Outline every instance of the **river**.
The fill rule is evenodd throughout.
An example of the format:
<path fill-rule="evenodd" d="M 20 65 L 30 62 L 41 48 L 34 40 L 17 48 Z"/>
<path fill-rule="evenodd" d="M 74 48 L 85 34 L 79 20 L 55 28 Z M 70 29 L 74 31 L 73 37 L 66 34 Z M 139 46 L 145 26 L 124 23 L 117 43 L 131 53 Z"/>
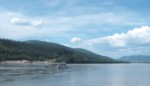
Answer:
<path fill-rule="evenodd" d="M 35 66 L 29 65 L 20 65 L 0 64 L 0 86 L 149 86 L 150 84 L 150 64 L 67 64 L 67 69 L 47 69 L 44 67 Z"/>

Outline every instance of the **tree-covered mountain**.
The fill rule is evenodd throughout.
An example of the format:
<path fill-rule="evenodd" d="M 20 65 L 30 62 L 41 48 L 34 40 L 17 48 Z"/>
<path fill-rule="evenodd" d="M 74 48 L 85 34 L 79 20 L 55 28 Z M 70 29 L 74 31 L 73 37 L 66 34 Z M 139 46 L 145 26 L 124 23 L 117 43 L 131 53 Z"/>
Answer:
<path fill-rule="evenodd" d="M 87 50 L 81 49 L 75 49 L 58 44 L 49 42 L 37 41 L 38 40 L 22 41 L 16 41 L 5 39 L 0 39 L 0 61 L 13 60 L 21 60 L 40 61 L 50 60 L 58 62 L 75 63 L 109 63 L 118 62 L 108 57 L 99 55 Z"/>
<path fill-rule="evenodd" d="M 150 61 L 150 56 L 140 55 L 133 55 L 131 56 L 124 56 L 119 58 L 118 60 L 126 61 L 133 62 L 139 62 L 144 63 L 142 62 L 149 63 Z"/>
<path fill-rule="evenodd" d="M 91 57 L 97 59 L 101 60 L 102 61 L 109 61 L 107 62 L 114 60 L 112 58 L 105 56 L 100 55 L 92 52 L 91 51 L 80 48 L 75 48 L 74 50 L 79 53 L 84 54 L 85 54 L 86 57 L 91 58 Z"/>

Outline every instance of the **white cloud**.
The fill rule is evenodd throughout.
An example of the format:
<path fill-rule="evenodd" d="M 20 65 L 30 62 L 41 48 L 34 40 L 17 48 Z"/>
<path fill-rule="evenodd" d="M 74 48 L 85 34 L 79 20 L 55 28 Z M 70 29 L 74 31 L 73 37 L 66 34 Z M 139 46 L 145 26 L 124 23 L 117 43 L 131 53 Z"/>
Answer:
<path fill-rule="evenodd" d="M 134 30 L 130 30 L 126 33 L 117 33 L 111 36 L 102 37 L 95 39 L 87 40 L 83 42 L 90 44 L 91 45 L 95 45 L 108 44 L 114 47 L 123 47 L 129 45 L 139 44 L 143 44 L 150 43 L 150 37 L 149 39 L 150 35 L 150 27 L 148 26 L 141 26 L 143 27 L 132 29 Z"/>
<path fill-rule="evenodd" d="M 148 26 L 144 26 L 140 28 L 136 28 L 132 30 L 128 31 L 127 35 L 128 39 L 128 41 L 134 43 L 139 44 L 150 43 L 150 27 Z"/>
<path fill-rule="evenodd" d="M 73 37 L 71 40 L 72 43 L 77 43 L 82 41 L 83 40 L 79 37 Z"/>
<path fill-rule="evenodd" d="M 17 25 L 30 25 L 30 21 L 29 23 L 27 20 L 15 17 L 11 19 L 11 23 Z"/>
<path fill-rule="evenodd" d="M 10 21 L 12 24 L 17 25 L 22 25 L 29 26 L 27 25 L 38 27 L 36 26 L 41 26 L 43 23 L 43 21 L 39 20 L 27 19 L 23 18 L 13 17 Z"/>
<path fill-rule="evenodd" d="M 58 36 L 58 32 L 59 34 L 59 36 L 65 35 L 67 31 L 70 31 L 70 28 L 59 26 L 55 24 L 56 25 L 52 25 L 48 23 L 47 22 L 49 21 L 44 22 L 44 25 L 43 22 L 44 21 L 49 19 L 47 19 L 39 17 L 35 17 L 31 18 L 27 16 L 20 13 L 13 12 L 5 9 L 1 9 L 0 7 L 0 19 L 1 17 L 0 26 L 0 36 L 1 38 L 5 38 L 17 40 L 32 39 L 38 39 L 40 36 L 42 38 L 47 37 L 54 37 Z M 43 29 L 40 29 L 38 28 L 42 28 Z M 42 24 L 42 27 L 41 26 Z"/>

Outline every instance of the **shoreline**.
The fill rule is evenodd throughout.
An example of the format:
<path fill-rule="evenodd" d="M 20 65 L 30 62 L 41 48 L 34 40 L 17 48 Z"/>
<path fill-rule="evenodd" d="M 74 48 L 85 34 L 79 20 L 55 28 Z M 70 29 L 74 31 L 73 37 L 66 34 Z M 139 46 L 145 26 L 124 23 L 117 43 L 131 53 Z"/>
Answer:
<path fill-rule="evenodd" d="M 14 61 L 4 61 L 0 62 L 0 64 L 48 64 L 48 61 L 35 61 L 23 60 L 18 60 Z"/>
<path fill-rule="evenodd" d="M 36 61 L 22 60 L 18 60 L 14 61 L 4 61 L 0 62 L 0 64 L 34 64 L 32 65 L 37 64 L 45 64 L 43 65 L 52 64 L 56 64 L 54 63 L 58 64 L 58 62 L 54 62 L 44 61 Z M 69 64 L 130 64 L 125 62 L 118 62 L 120 63 L 116 62 L 110 63 L 112 62 L 108 63 L 66 63 Z M 60 62 L 59 64 L 61 64 Z"/>

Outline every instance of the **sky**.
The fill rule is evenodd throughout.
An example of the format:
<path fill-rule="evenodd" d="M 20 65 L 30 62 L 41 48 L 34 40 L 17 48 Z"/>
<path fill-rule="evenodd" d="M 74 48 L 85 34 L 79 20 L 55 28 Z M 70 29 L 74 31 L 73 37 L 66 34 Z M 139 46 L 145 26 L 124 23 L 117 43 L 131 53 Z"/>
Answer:
<path fill-rule="evenodd" d="M 0 0 L 0 38 L 10 39 L 15 40 L 21 41 L 30 40 L 38 40 L 57 43 L 74 48 L 82 48 L 93 51 L 98 54 L 108 56 L 114 58 L 118 58 L 122 56 L 131 55 L 150 55 L 149 51 L 150 51 L 150 11 L 150 0 Z"/>

